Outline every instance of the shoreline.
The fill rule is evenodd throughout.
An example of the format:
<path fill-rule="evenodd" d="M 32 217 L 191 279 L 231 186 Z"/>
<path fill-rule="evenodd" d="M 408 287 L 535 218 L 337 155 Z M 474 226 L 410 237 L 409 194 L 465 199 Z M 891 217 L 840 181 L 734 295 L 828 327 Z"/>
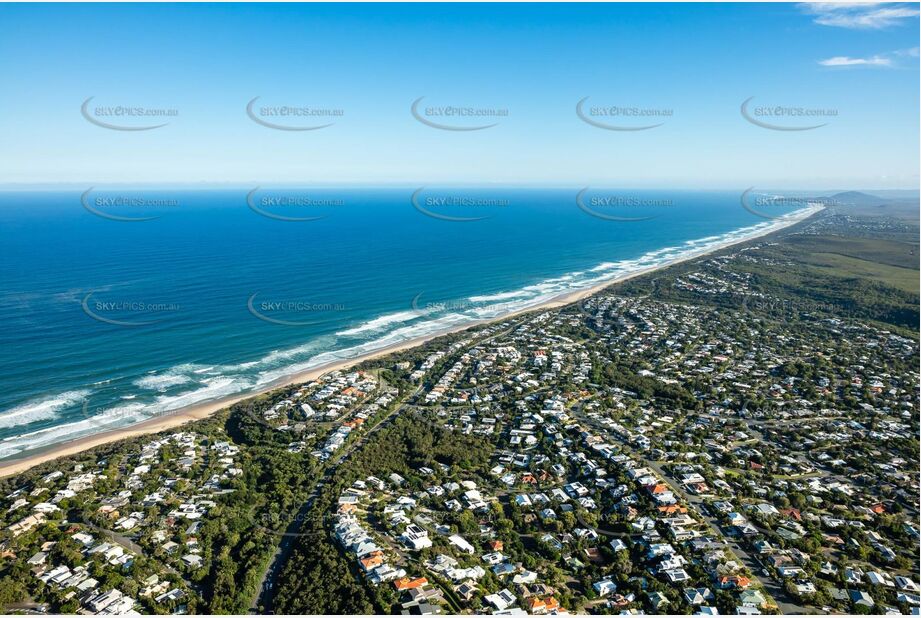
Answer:
<path fill-rule="evenodd" d="M 138 423 L 65 442 L 32 452 L 19 459 L 15 458 L 0 462 L 0 479 L 21 473 L 37 465 L 76 454 L 103 445 L 138 436 L 157 433 L 208 417 L 232 405 L 283 387 L 310 381 L 332 372 L 349 368 L 363 362 L 422 345 L 434 339 L 482 325 L 501 321 L 534 311 L 555 309 L 578 302 L 611 286 L 647 274 L 698 258 L 787 229 L 808 219 L 825 209 L 818 205 L 801 216 L 785 220 L 777 220 L 763 230 L 741 238 L 728 240 L 711 247 L 601 281 L 589 287 L 564 293 L 527 307 L 498 316 L 474 321 L 414 338 L 354 357 L 322 365 L 277 379 L 254 391 L 240 393 L 167 412 Z"/>

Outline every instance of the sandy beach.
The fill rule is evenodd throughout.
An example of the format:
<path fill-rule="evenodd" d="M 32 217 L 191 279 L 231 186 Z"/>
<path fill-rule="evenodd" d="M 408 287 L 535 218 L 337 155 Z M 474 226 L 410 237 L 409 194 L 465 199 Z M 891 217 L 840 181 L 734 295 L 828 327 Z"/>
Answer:
<path fill-rule="evenodd" d="M 348 368 L 364 361 L 418 346 L 438 337 L 485 324 L 504 320 L 514 316 L 535 311 L 557 308 L 577 302 L 615 284 L 706 255 L 777 232 L 805 220 L 823 209 L 820 204 L 803 211 L 796 218 L 778 219 L 772 224 L 750 235 L 720 243 L 655 265 L 605 280 L 594 286 L 560 295 L 531 306 L 488 319 L 474 321 L 376 350 L 353 358 L 315 367 L 306 371 L 288 376 L 268 384 L 260 390 L 243 393 L 175 410 L 136 424 L 84 437 L 52 447 L 45 451 L 29 454 L 22 458 L 0 462 L 0 478 L 20 473 L 36 465 L 120 440 L 146 434 L 151 434 L 174 428 L 190 422 L 203 419 L 234 404 L 284 386 L 311 381 L 327 373 Z"/>

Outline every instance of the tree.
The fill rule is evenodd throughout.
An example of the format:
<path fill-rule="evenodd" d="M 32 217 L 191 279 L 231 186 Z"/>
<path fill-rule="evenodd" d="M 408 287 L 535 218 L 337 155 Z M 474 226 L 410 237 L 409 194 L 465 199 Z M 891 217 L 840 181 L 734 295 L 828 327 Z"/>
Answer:
<path fill-rule="evenodd" d="M 5 576 L 0 581 L 0 605 L 6 605 L 21 602 L 28 598 L 28 593 L 24 583 L 15 579 L 10 576 Z"/>
<path fill-rule="evenodd" d="M 479 525 L 475 517 L 471 511 L 465 510 L 457 517 L 457 524 L 459 532 L 463 534 L 472 534 L 479 531 Z"/>

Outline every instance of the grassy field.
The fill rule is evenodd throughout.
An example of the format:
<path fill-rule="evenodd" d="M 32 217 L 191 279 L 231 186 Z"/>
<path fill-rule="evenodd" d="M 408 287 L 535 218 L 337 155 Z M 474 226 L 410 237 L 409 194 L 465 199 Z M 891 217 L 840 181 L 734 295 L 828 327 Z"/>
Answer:
<path fill-rule="evenodd" d="M 914 269 L 882 263 L 835 253 L 820 253 L 810 254 L 814 268 L 834 276 L 847 278 L 851 277 L 870 279 L 901 290 L 915 294 L 919 294 L 919 272 L 917 268 Z"/>
<path fill-rule="evenodd" d="M 867 262 L 888 265 L 914 270 L 917 276 L 919 265 L 919 255 L 918 238 L 915 234 L 912 242 L 907 241 L 832 235 L 812 235 L 808 236 L 792 236 L 787 239 L 790 247 L 804 254 L 835 254 L 860 260 Z M 863 268 L 855 266 L 854 274 L 863 274 Z M 802 260 L 808 264 L 808 257 Z"/>
<path fill-rule="evenodd" d="M 731 263 L 728 267 L 748 280 L 748 290 L 773 299 L 806 307 L 813 313 L 872 322 L 910 337 L 917 337 L 919 322 L 919 239 L 917 221 L 857 217 L 851 214 L 846 218 L 825 213 L 813 221 L 780 234 L 767 243 L 756 241 L 758 248 L 747 253 L 747 259 Z M 723 294 L 697 294 L 668 285 L 656 286 L 655 279 L 663 279 L 666 274 L 680 275 L 701 269 L 706 259 L 675 266 L 664 272 L 626 282 L 618 288 L 629 294 L 647 295 L 663 300 L 717 305 L 737 309 L 744 296 L 730 292 Z M 712 267 L 703 267 L 718 279 L 724 276 Z"/>

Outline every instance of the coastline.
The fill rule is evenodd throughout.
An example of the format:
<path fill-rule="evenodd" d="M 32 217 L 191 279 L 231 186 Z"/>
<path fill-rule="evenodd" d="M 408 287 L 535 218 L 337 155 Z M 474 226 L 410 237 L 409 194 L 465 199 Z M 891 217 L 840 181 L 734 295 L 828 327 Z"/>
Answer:
<path fill-rule="evenodd" d="M 592 286 L 558 295 L 536 304 L 498 316 L 466 323 L 388 346 L 348 359 L 344 359 L 280 378 L 255 391 L 237 394 L 171 411 L 138 423 L 50 446 L 46 450 L 34 451 L 21 458 L 0 462 L 0 479 L 21 473 L 37 465 L 76 454 L 102 445 L 137 436 L 158 433 L 206 418 L 232 405 L 280 388 L 316 379 L 325 374 L 349 368 L 362 362 L 419 346 L 439 337 L 536 311 L 559 308 L 579 301 L 621 282 L 698 258 L 787 229 L 818 214 L 824 207 L 815 204 L 800 216 L 775 220 L 774 224 L 747 236 L 733 239 L 650 266 L 601 281 Z"/>

